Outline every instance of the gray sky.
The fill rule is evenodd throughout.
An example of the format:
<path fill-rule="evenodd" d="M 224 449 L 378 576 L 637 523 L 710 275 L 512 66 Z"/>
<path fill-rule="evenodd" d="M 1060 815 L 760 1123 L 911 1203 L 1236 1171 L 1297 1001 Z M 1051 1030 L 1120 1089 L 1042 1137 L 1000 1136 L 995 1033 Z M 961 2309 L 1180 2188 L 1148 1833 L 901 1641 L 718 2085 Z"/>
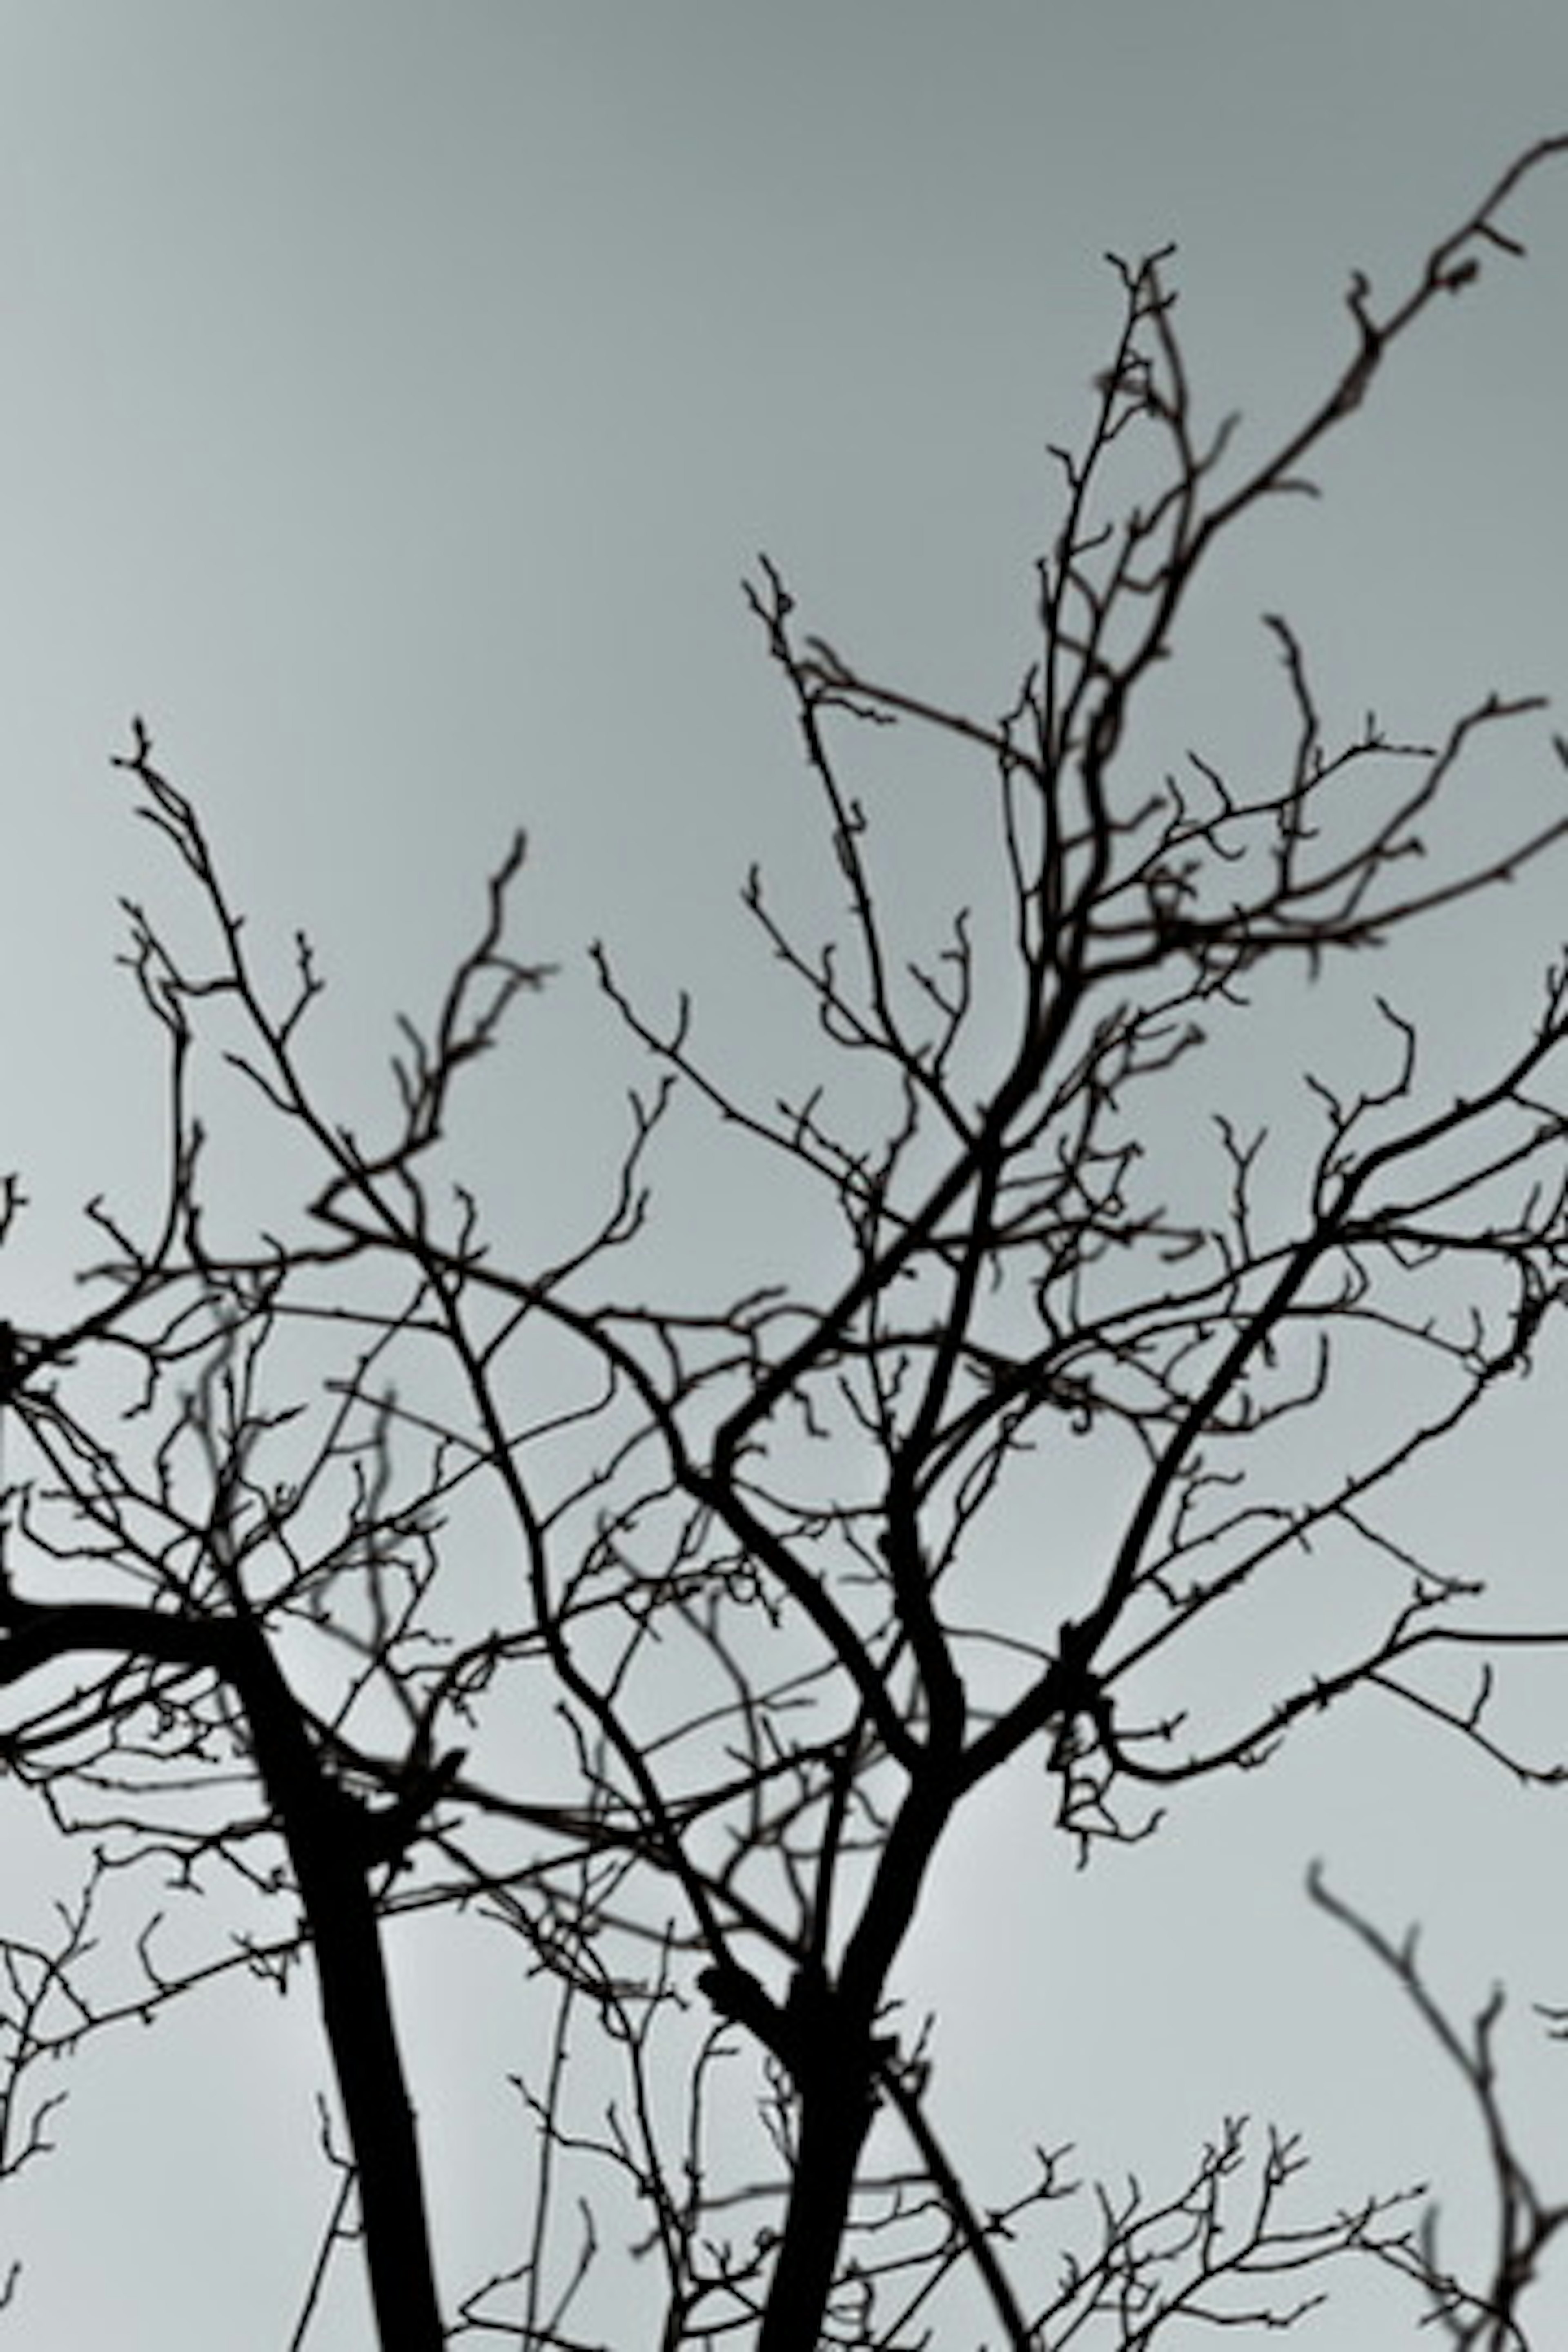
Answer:
<path fill-rule="evenodd" d="M 794 736 L 736 586 L 761 547 L 781 562 L 821 633 L 931 695 L 995 708 L 1010 694 L 1027 638 L 1029 564 L 1051 515 L 1044 443 L 1077 433 L 1118 314 L 1104 254 L 1175 241 L 1190 359 L 1205 398 L 1267 438 L 1339 359 L 1349 268 L 1392 285 L 1524 144 L 1568 117 L 1568 22 L 1556 0 L 1152 1 L 544 6 L 521 0 L 3 0 L 0 15 L 0 763 L 12 809 L 0 898 L 7 1145 L 37 1204 L 8 1275 L 19 1321 L 63 1312 L 80 1202 L 156 1164 L 155 1060 L 117 971 L 118 893 L 173 893 L 105 762 L 142 711 L 171 772 L 195 792 L 238 892 L 280 943 L 302 922 L 334 985 L 321 1033 L 349 1100 L 374 1082 L 389 1008 L 422 1000 L 466 935 L 482 874 L 519 821 L 535 844 L 522 939 L 567 969 L 525 1022 L 559 1108 L 531 1166 L 531 1216 L 558 1215 L 616 1122 L 624 1061 L 596 1015 L 580 951 L 602 932 L 647 988 L 708 982 L 718 1034 L 746 1018 L 734 887 L 755 855 L 803 892 L 824 883 L 803 826 Z M 1173 1834 L 1073 1881 L 1040 1849 L 1040 1938 L 984 1948 L 1005 1994 L 975 2009 L 967 1922 L 1031 1836 L 1026 1785 L 978 1825 L 927 1908 L 910 1995 L 951 2001 L 952 2112 L 983 2147 L 1077 2137 L 1092 2165 L 1171 2170 L 1224 2112 L 1247 2108 L 1307 2129 L 1333 2196 L 1454 2164 L 1459 2106 L 1384 1985 L 1302 1903 L 1300 1875 L 1315 1852 L 1391 1926 L 1424 1916 L 1437 1975 L 1463 2009 L 1503 1973 L 1521 1997 L 1568 1998 L 1562 1814 L 1365 1710 L 1301 1741 L 1266 1780 L 1200 1794 Z M 1560 167 L 1517 210 L 1533 255 L 1432 321 L 1321 471 L 1329 499 L 1284 509 L 1237 542 L 1197 614 L 1198 655 L 1168 688 L 1172 761 L 1194 739 L 1237 757 L 1274 706 L 1260 610 L 1299 617 L 1339 713 L 1426 732 L 1489 685 L 1562 692 L 1568 173 Z M 88 2057 L 60 2158 L 0 2215 L 36 2262 L 12 2335 L 27 2345 L 279 2348 L 320 2198 L 310 2167 L 310 2022 L 258 1998 Z M 1439 1508 L 1462 1541 L 1560 1567 L 1563 1488 L 1544 1381 Z M 525 2199 L 516 2145 L 489 2145 L 444 2087 L 457 2034 L 417 1956 L 408 1964 L 416 2051 L 450 2245 L 471 2202 Z M 1551 891 L 1511 898 L 1496 943 L 1495 994 L 1513 1005 L 1554 944 Z M 1492 1034 L 1471 971 L 1432 966 L 1422 1000 L 1462 1040 Z M 500 1099 L 481 1145 L 517 1154 L 516 1105 Z M 1384 2346 L 1387 2314 L 1308 2342 Z M 168 2224 L 204 2199 L 198 2257 Z M 363 2327 L 345 2302 L 330 2342 L 358 2352 Z"/>

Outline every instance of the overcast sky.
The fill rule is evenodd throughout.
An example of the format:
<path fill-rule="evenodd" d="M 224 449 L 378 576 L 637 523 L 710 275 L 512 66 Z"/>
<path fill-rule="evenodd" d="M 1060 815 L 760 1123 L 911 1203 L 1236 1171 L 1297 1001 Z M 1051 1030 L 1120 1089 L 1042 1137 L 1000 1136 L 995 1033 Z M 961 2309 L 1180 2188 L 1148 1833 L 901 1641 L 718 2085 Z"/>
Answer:
<path fill-rule="evenodd" d="M 926 693 L 994 709 L 1010 696 L 1027 638 L 1030 561 L 1051 519 L 1045 444 L 1078 433 L 1118 314 L 1104 256 L 1172 241 L 1201 398 L 1260 440 L 1323 383 L 1346 345 L 1342 294 L 1352 266 L 1392 287 L 1531 139 L 1568 123 L 1568 20 L 1558 0 L 0 0 L 0 765 L 10 813 L 0 891 L 5 1159 L 34 1195 L 5 1308 L 25 1323 L 64 1312 L 82 1200 L 156 1163 L 155 1066 L 116 968 L 119 893 L 174 895 L 108 764 L 137 711 L 200 804 L 240 896 L 278 940 L 308 927 L 337 994 L 322 1032 L 353 1096 L 395 1004 L 420 1002 L 466 935 L 484 873 L 519 822 L 534 844 L 522 942 L 564 967 L 537 1021 L 568 1112 L 543 1147 L 513 1102 L 495 1106 L 494 1151 L 537 1154 L 541 1201 L 571 1194 L 582 1154 L 614 1129 L 619 1066 L 598 1024 L 582 950 L 603 933 L 645 984 L 737 988 L 735 887 L 755 855 L 805 886 L 795 739 L 737 585 L 765 547 L 824 635 Z M 954 2029 L 954 2115 L 1029 2139 L 1079 2138 L 1094 2165 L 1169 2170 L 1223 2113 L 1247 2108 L 1308 2129 L 1334 2196 L 1454 2165 L 1461 2109 L 1384 1984 L 1304 1906 L 1300 1881 L 1315 1853 L 1393 1927 L 1424 1916 L 1436 1969 L 1461 2009 L 1507 1974 L 1521 1996 L 1568 1999 L 1567 1821 L 1404 1726 L 1359 1717 L 1289 1755 L 1268 1782 L 1200 1796 L 1180 1832 L 1077 1883 L 1047 1940 L 984 1954 L 1003 1985 Z M 1563 694 L 1568 169 L 1517 207 L 1531 254 L 1432 320 L 1321 470 L 1327 502 L 1290 507 L 1239 541 L 1200 615 L 1204 661 L 1168 689 L 1173 742 L 1243 743 L 1272 686 L 1259 612 L 1298 614 L 1342 712 L 1428 733 L 1489 685 Z M 36 2263 L 10 2333 L 19 2345 L 280 2352 L 319 2196 L 308 2172 L 310 2042 L 260 2001 L 88 2060 L 53 2174 L 0 2212 Z M 1497 1442 L 1491 1483 L 1443 1499 L 1467 1540 L 1562 1568 L 1561 1414 L 1538 1394 Z M 1004 1853 L 1016 1871 L 1034 1790 L 976 1832 L 927 1907 L 913 1989 L 962 2008 L 975 1966 L 963 1930 Z M 1510 899 L 1498 967 L 1535 971 L 1552 947 L 1551 892 Z M 489 2160 L 436 2120 L 437 2195 L 455 2207 Z M 1473 975 L 1429 971 L 1442 1018 L 1483 1024 Z M 1359 2352 L 1389 2343 L 1387 2312 L 1310 2340 Z M 1559 2131 L 1547 2188 L 1568 2194 L 1568 2136 Z M 196 2253 L 170 2224 L 202 2195 Z M 333 2352 L 366 2341 L 345 2301 Z M 239 2019 L 259 2066 L 227 2063 Z M 421 2101 L 443 2097 L 427 2039 Z"/>

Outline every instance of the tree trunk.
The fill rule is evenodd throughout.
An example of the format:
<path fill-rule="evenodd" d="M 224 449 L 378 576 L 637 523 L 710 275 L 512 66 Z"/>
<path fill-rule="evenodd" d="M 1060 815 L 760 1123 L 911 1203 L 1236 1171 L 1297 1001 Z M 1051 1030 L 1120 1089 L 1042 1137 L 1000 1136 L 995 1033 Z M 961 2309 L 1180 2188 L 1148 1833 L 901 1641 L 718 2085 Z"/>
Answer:
<path fill-rule="evenodd" d="M 954 1801 L 957 1781 L 939 1765 L 928 1763 L 909 1789 L 889 1830 L 858 1924 L 849 1940 L 837 1986 L 821 1979 L 806 1991 L 795 2026 L 799 2045 L 791 2067 L 799 2098 L 799 2137 L 784 2229 L 758 2340 L 758 2352 L 818 2352 L 833 2282 L 843 2257 L 858 2163 L 874 2112 L 876 2078 L 881 2056 L 877 2017 L 890 1968 L 912 1920 L 929 1862 Z"/>
<path fill-rule="evenodd" d="M 391 2006 L 380 1927 L 368 1884 L 363 1818 L 323 1768 L 304 1727 L 300 1710 L 259 1630 L 254 1629 L 234 1684 L 245 1706 L 265 1788 L 289 1853 L 313 1951 L 321 2015 L 356 2171 L 364 2250 L 380 2352 L 442 2352 L 445 2340 L 435 2276 L 416 2131 Z"/>
<path fill-rule="evenodd" d="M 843 2250 L 858 2166 L 872 2115 L 868 2042 L 858 2066 L 850 2057 L 842 2066 L 813 2075 L 801 2094 L 799 2143 L 784 2231 L 758 2336 L 757 2352 L 818 2352 L 832 2286 Z"/>

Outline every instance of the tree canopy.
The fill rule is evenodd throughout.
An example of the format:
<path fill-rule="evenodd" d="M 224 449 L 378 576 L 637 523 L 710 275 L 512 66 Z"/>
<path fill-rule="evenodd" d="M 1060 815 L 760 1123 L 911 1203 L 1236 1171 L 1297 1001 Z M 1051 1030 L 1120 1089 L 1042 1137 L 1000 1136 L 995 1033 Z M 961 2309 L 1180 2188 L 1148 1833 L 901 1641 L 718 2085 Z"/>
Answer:
<path fill-rule="evenodd" d="M 0 2166 L 29 2167 L 55 2129 L 41 2066 L 120 2019 L 153 2016 L 226 1972 L 315 1989 L 333 2095 L 323 2119 L 323 2238 L 290 2341 L 310 2344 L 328 2271 L 362 2246 L 380 2352 L 490 2337 L 530 2345 L 1132 2347 L 1305 2315 L 1352 2256 L 1382 2265 L 1455 2345 L 1507 2346 L 1562 2210 L 1533 2187 L 1490 2055 L 1497 2005 L 1456 2026 L 1397 1935 L 1317 1889 L 1402 1986 L 1476 2102 L 1500 2217 L 1484 2272 L 1461 2276 L 1418 2197 L 1314 2208 L 1293 2140 L 1226 2117 L 1177 2188 L 1079 2189 L 1054 2117 L 997 2203 L 942 2126 L 942 2021 L 910 2012 L 900 1965 L 935 1861 L 975 1794 L 1009 1771 L 1044 1778 L 1047 1821 L 1077 1855 L 1154 1836 L 1196 1786 L 1265 1766 L 1301 1725 L 1369 1695 L 1531 1783 L 1568 1772 L 1511 1733 L 1507 1679 L 1520 1654 L 1557 1658 L 1568 1633 L 1409 1538 L 1409 1489 L 1540 1351 L 1568 1274 L 1568 961 L 1549 959 L 1529 1024 L 1458 1082 L 1379 960 L 1412 932 L 1462 919 L 1563 843 L 1563 744 L 1531 696 L 1439 712 L 1420 738 L 1330 716 L 1289 617 L 1268 616 L 1282 726 L 1243 772 L 1152 747 L 1144 710 L 1218 547 L 1268 500 L 1312 493 L 1310 467 L 1431 312 L 1520 253 L 1506 207 L 1565 139 L 1528 150 L 1392 298 L 1352 281 L 1348 352 L 1261 457 L 1194 403 L 1164 253 L 1115 265 L 1121 321 L 1080 437 L 1055 449 L 1060 520 L 1032 581 L 1034 656 L 982 717 L 879 676 L 802 624 L 782 570 L 763 558 L 746 593 L 798 736 L 823 883 L 803 913 L 752 872 L 743 903 L 800 1015 L 794 1064 L 710 1052 L 698 1003 L 654 1002 L 595 946 L 603 1003 L 645 1062 L 616 1166 L 582 1171 L 580 1226 L 554 1254 L 520 1259 L 509 1244 L 531 1156 L 567 1152 L 500 1048 L 519 1024 L 550 1022 L 550 971 L 513 940 L 523 839 L 495 867 L 475 938 L 426 1017 L 401 1016 L 380 1118 L 346 1120 L 312 1065 L 322 971 L 301 936 L 284 976 L 244 918 L 200 814 L 139 722 L 118 766 L 181 878 L 174 916 L 128 904 L 129 964 L 165 1056 L 163 1197 L 147 1220 L 100 1195 L 79 1317 L 4 1338 L 7 1505 L 0 1630 L 6 1779 L 83 1857 L 58 1941 L 5 1944 Z M 454 1934 L 505 1936 L 549 2029 L 511 2080 L 530 2165 L 528 2221 L 490 2276 L 441 2278 L 388 1955 L 432 1914 Z M 910 737 L 940 760 L 967 845 L 942 927 L 898 875 L 923 848 L 896 782 Z M 1505 733 L 1526 730 L 1550 787 L 1452 814 Z M 458 1105 L 486 1076 L 510 1090 L 500 1165 L 465 1160 Z M 108 1994 L 100 1922 L 131 1914 Z"/>

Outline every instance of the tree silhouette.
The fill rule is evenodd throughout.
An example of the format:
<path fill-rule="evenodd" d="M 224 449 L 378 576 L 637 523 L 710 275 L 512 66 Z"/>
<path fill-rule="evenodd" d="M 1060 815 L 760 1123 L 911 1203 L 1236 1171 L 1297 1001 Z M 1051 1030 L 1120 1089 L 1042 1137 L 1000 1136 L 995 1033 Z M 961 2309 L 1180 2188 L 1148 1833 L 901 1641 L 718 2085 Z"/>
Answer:
<path fill-rule="evenodd" d="M 222 879 L 200 817 L 138 726 L 120 768 L 178 863 L 204 929 L 129 907 L 132 970 L 166 1050 L 166 1183 L 146 1224 L 100 1199 L 85 1312 L 64 1330 L 5 1332 L 8 1515 L 0 1611 L 8 1778 L 84 1857 L 56 1943 L 6 1943 L 0 2164 L 15 2173 L 49 2143 L 39 2064 L 125 2016 L 150 2016 L 227 1971 L 314 1983 L 337 2104 L 325 2124 L 330 2217 L 292 2345 L 308 2343 L 341 2242 L 361 2240 L 382 2352 L 468 2340 L 904 2347 L 926 2341 L 1142 2347 L 1199 2326 L 1284 2328 L 1353 2256 L 1407 2279 L 1456 2345 L 1523 2343 L 1519 2306 L 1561 2214 L 1531 2186 L 1506 2127 L 1485 2011 L 1469 2042 L 1447 2021 L 1414 1957 L 1321 1890 L 1402 1982 L 1477 2097 L 1504 2215 L 1491 2273 L 1462 2284 L 1407 2198 L 1314 2213 L 1294 2142 L 1226 2121 L 1177 2189 L 1075 2191 L 1065 2151 L 1036 2150 L 1004 2207 L 981 2200 L 930 2110 L 942 2033 L 900 2007 L 900 1962 L 935 1858 L 975 1793 L 1009 1770 L 1046 1776 L 1056 1830 L 1078 1850 L 1148 1836 L 1189 1787 L 1263 1764 L 1302 1720 L 1369 1692 L 1530 1780 L 1561 1778 L 1564 1758 L 1518 1753 L 1493 1700 L 1512 1655 L 1568 1642 L 1568 1628 L 1485 1613 L 1479 1584 L 1414 1551 L 1399 1515 L 1413 1477 L 1530 1359 L 1568 1273 L 1568 1158 L 1557 1071 L 1568 1035 L 1568 964 L 1552 966 L 1530 1028 L 1454 1091 L 1394 1001 L 1301 1071 L 1279 1114 L 1251 1112 L 1277 1008 L 1458 908 L 1558 847 L 1568 818 L 1447 824 L 1456 784 L 1542 706 L 1493 697 L 1408 741 L 1370 720 L 1335 734 L 1290 622 L 1268 619 L 1284 694 L 1283 748 L 1234 776 L 1202 754 L 1151 764 L 1145 708 L 1216 545 L 1303 473 L 1427 313 L 1519 247 L 1500 216 L 1563 138 L 1530 149 L 1389 304 L 1352 280 L 1350 356 L 1261 460 L 1195 415 L 1163 255 L 1118 265 L 1121 324 L 1079 444 L 1058 450 L 1060 523 L 1035 578 L 1036 655 L 1000 717 L 977 719 L 878 677 L 798 624 L 784 578 L 764 559 L 748 594 L 802 738 L 827 895 L 801 920 L 752 872 L 744 903 L 805 1015 L 804 1083 L 709 1055 L 691 1003 L 653 1008 L 596 947 L 602 995 L 654 1074 L 630 1102 L 626 1150 L 567 1247 L 520 1262 L 500 1214 L 537 1143 L 519 1102 L 517 1161 L 483 1188 L 452 1140 L 454 1099 L 546 971 L 507 943 L 521 838 L 493 875 L 480 931 L 425 1026 L 403 1018 L 381 1126 L 349 1126 L 311 1073 L 319 966 L 303 938 L 279 988 Z M 457 1932 L 507 1935 L 554 2019 L 542 2070 L 515 2077 L 534 2153 L 534 2219 L 510 2268 L 440 2287 L 385 1954 L 407 1920 L 437 1913 Z M 912 731 L 947 761 L 974 864 L 939 937 L 889 875 L 906 814 L 884 789 Z M 1356 1603 L 1214 1675 L 1211 1629 L 1349 1551 L 1369 1563 Z M 702 1224 L 721 1154 L 756 1211 L 749 1270 L 689 1269 L 666 1235 Z M 92 1971 L 101 1909 L 130 1899 L 141 1920 L 111 2000 Z M 1062 1526 L 1087 1476 L 1115 1522 L 1100 1549 Z M 623 2248 L 644 2257 L 628 2326 Z"/>

